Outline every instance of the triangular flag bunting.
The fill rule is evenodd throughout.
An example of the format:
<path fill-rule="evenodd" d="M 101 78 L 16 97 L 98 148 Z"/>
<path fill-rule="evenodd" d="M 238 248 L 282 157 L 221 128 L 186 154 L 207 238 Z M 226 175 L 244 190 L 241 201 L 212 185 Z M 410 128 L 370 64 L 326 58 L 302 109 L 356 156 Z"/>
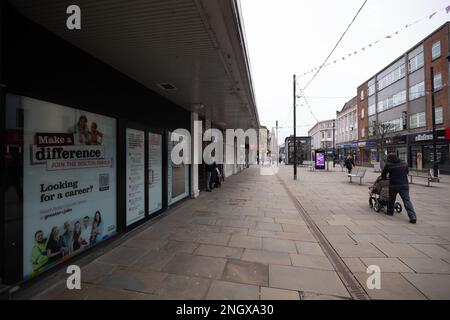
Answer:
<path fill-rule="evenodd" d="M 435 12 L 429 16 L 429 20 L 430 19 L 438 12 Z"/>
<path fill-rule="evenodd" d="M 385 38 L 389 39 L 393 37 L 389 35 L 385 37 Z"/>
<path fill-rule="evenodd" d="M 450 5 L 445 8 L 447 15 L 449 13 L 450 9 Z"/>

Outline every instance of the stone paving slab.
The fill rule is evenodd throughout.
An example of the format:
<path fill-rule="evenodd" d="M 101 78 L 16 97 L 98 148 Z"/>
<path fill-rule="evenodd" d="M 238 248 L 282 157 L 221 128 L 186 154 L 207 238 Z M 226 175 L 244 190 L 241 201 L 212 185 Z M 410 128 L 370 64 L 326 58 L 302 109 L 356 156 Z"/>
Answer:
<path fill-rule="evenodd" d="M 241 284 L 237 283 L 222 281 L 214 280 L 212 283 L 207 295 L 205 299 L 212 300 L 259 300 L 259 287 L 254 285 Z"/>
<path fill-rule="evenodd" d="M 242 257 L 244 250 L 243 248 L 235 248 L 223 246 L 211 245 L 207 245 L 203 244 L 199 246 L 195 252 L 196 255 L 201 255 L 213 257 L 230 258 L 238 259 Z"/>
<path fill-rule="evenodd" d="M 260 296 L 261 300 L 300 300 L 299 292 L 297 291 L 279 289 L 266 287 L 261 287 L 261 289 Z"/>
<path fill-rule="evenodd" d="M 244 248 L 253 249 L 262 249 L 262 239 L 261 237 L 257 237 L 238 235 L 232 235 L 232 236 L 229 242 L 229 246 L 234 247 Z"/>
<path fill-rule="evenodd" d="M 403 274 L 404 277 L 430 299 L 437 300 L 450 300 L 450 275 L 432 274 L 423 274 L 409 273 L 407 274 Z"/>
<path fill-rule="evenodd" d="M 183 253 L 179 253 L 174 256 L 165 266 L 162 271 L 173 274 L 201 277 L 208 278 L 212 278 L 219 279 L 222 275 L 226 263 L 226 259 L 221 258 L 201 256 L 191 255 Z"/>
<path fill-rule="evenodd" d="M 225 269 L 223 273 L 222 280 L 230 282 L 234 282 L 246 284 L 251 284 L 263 286 L 268 286 L 268 266 L 265 264 L 234 259 L 229 259 L 226 264 Z"/>
<path fill-rule="evenodd" d="M 307 268 L 273 265 L 269 265 L 269 286 L 275 288 L 286 289 L 300 291 L 307 291 L 324 294 L 346 297 L 350 297 L 348 292 L 335 272 L 331 271 L 317 270 Z"/>
<path fill-rule="evenodd" d="M 290 254 L 293 266 L 325 270 L 334 270 L 333 266 L 332 266 L 327 257 L 322 256 L 311 255 L 297 254 Z"/>
<path fill-rule="evenodd" d="M 422 300 L 427 299 L 421 292 L 399 273 L 381 273 L 381 289 L 376 289 L 366 290 L 369 295 L 372 299 L 381 300 L 379 299 L 388 300 Z M 367 279 L 370 275 L 366 273 L 356 273 L 355 276 L 358 280 L 365 288 L 366 286 Z"/>
<path fill-rule="evenodd" d="M 365 265 L 367 267 L 374 265 L 380 267 L 381 272 L 386 273 L 390 273 L 397 272 L 397 273 L 404 272 L 402 273 L 411 272 L 415 272 L 410 268 L 398 258 L 361 258 L 361 260 Z"/>
<path fill-rule="evenodd" d="M 450 264 L 438 258 L 407 258 L 401 258 L 401 260 L 413 270 L 418 273 L 423 273 L 444 274 L 450 274 Z"/>
<path fill-rule="evenodd" d="M 245 249 L 244 253 L 241 258 L 242 260 L 251 261 L 269 264 L 291 265 L 291 260 L 289 254 L 284 252 L 277 252 L 261 250 Z"/>

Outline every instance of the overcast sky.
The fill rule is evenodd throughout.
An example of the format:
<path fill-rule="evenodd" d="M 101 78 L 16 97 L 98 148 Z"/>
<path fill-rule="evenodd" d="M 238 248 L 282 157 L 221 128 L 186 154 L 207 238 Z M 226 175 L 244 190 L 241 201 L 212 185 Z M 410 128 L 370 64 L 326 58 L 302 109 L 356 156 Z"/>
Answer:
<path fill-rule="evenodd" d="M 279 120 L 279 139 L 281 144 L 285 137 L 293 133 L 293 73 L 300 75 L 306 71 L 321 65 L 362 4 L 363 0 L 334 1 L 330 0 L 241 0 L 242 11 L 244 22 L 258 110 L 261 124 L 266 126 L 270 129 L 275 126 L 275 121 Z M 356 88 L 420 41 L 437 28 L 450 19 L 450 14 L 446 14 L 444 8 L 450 4 L 450 0 L 369 0 L 329 61 L 339 60 L 336 64 L 323 68 L 305 92 L 312 110 L 319 121 L 334 118 L 336 110 L 340 110 L 345 102 L 356 95 Z M 297 117 L 297 135 L 305 135 L 316 121 L 307 108 L 305 101 L 301 98 L 298 102 Z M 426 19 L 406 29 L 403 27 L 440 10 L 432 19 Z M 303 88 L 313 73 L 297 79 L 299 87 Z M 402 31 L 398 35 L 390 39 L 384 37 L 394 33 L 398 30 Z M 378 40 L 382 40 L 371 48 L 366 46 Z M 358 50 L 358 54 L 348 57 L 348 53 Z M 366 51 L 361 51 L 361 47 L 366 47 Z M 340 58 L 346 56 L 345 62 Z"/>

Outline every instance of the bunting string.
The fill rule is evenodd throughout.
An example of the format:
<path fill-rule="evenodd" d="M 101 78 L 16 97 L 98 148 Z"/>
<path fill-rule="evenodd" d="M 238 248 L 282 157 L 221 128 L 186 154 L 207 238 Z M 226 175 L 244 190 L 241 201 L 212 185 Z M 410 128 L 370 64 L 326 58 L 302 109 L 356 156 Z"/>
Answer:
<path fill-rule="evenodd" d="M 444 10 L 447 15 L 450 11 L 450 4 L 444 8 L 440 10 L 434 12 L 426 16 L 411 23 L 405 25 L 400 29 L 387 35 L 383 38 L 377 40 L 357 50 L 353 50 L 353 51 L 348 53 L 348 54 L 329 62 L 322 66 L 322 69 L 338 63 L 358 54 L 360 52 L 364 52 L 372 48 L 378 44 L 382 41 L 386 39 L 391 39 L 395 37 L 406 30 L 419 23 L 425 20 L 429 20 L 433 19 L 436 14 Z M 318 70 L 321 67 L 315 67 L 307 71 L 305 71 L 297 75 L 299 77 L 303 77 L 308 75 Z"/>

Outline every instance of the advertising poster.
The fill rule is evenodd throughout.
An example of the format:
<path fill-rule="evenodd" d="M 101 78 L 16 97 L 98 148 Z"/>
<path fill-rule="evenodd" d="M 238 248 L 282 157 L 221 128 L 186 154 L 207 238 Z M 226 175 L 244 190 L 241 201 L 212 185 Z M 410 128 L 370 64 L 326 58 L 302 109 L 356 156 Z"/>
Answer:
<path fill-rule="evenodd" d="M 108 238 L 116 232 L 116 120 L 112 118 L 21 96 L 21 105 L 24 111 L 23 232 L 23 274 L 25 279 L 33 276 Z"/>
<path fill-rule="evenodd" d="M 315 158 L 316 165 L 316 169 L 324 169 L 325 167 L 325 153 L 323 152 L 316 152 L 316 160 Z"/>
<path fill-rule="evenodd" d="M 149 187 L 148 191 L 149 193 L 149 212 L 150 214 L 162 209 L 162 136 L 159 134 L 149 133 L 149 169 L 148 173 L 149 175 L 148 179 Z"/>
<path fill-rule="evenodd" d="M 126 201 L 127 205 L 127 226 L 144 218 L 145 216 L 145 135 L 144 131 L 127 128 L 126 131 L 127 173 L 127 197 Z"/>

